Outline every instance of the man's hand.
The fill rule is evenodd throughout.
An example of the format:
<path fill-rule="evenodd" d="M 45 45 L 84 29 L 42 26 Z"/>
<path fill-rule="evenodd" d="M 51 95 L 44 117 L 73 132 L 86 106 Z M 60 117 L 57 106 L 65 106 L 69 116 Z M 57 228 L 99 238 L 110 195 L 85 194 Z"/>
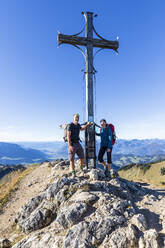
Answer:
<path fill-rule="evenodd" d="M 91 125 L 91 122 L 87 122 L 87 124 L 83 126 L 80 130 L 82 131 L 86 129 L 87 127 L 87 126 Z"/>
<path fill-rule="evenodd" d="M 91 125 L 91 122 L 87 122 L 86 126 L 87 124 L 87 126 Z"/>
<path fill-rule="evenodd" d="M 111 149 L 107 149 L 107 152 L 111 152 Z"/>

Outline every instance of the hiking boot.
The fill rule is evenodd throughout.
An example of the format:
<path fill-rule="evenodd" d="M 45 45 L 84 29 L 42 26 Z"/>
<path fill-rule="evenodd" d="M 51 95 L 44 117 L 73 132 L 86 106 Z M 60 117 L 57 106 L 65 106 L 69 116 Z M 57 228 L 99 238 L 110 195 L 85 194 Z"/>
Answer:
<path fill-rule="evenodd" d="M 83 164 L 84 165 L 80 165 L 80 169 L 83 173 L 84 171 L 85 165 Z"/>
<path fill-rule="evenodd" d="M 75 178 L 76 176 L 76 172 L 74 171 L 72 171 L 72 178 Z"/>
<path fill-rule="evenodd" d="M 104 171 L 106 178 L 108 175 L 108 168 L 106 164 L 105 171 L 105 173 Z"/>
<path fill-rule="evenodd" d="M 111 175 L 110 171 L 108 171 L 107 176 L 110 180 L 111 179 Z"/>
<path fill-rule="evenodd" d="M 105 171 L 105 176 L 109 178 L 110 180 L 111 178 L 111 176 L 110 171 L 106 170 Z"/>

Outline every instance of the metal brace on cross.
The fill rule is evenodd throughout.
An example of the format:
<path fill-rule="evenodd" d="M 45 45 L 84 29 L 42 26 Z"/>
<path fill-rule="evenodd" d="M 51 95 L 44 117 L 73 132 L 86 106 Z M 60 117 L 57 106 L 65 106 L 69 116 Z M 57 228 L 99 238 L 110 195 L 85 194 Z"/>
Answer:
<path fill-rule="evenodd" d="M 58 40 L 58 44 L 70 44 L 75 46 L 81 50 L 84 55 L 85 59 L 86 71 L 85 70 L 86 76 L 86 122 L 90 121 L 90 122 L 94 123 L 94 111 L 93 82 L 93 77 L 95 72 L 96 72 L 93 65 L 93 48 L 101 48 L 98 50 L 105 49 L 111 49 L 117 52 L 117 50 L 119 46 L 119 42 L 117 41 L 113 41 L 107 40 L 101 37 L 96 31 L 93 25 L 93 13 L 91 12 L 83 12 L 81 13 L 85 16 L 86 28 L 86 35 L 85 37 L 77 36 L 83 32 L 83 30 L 79 33 L 75 35 L 66 35 L 59 33 L 57 38 Z M 91 159 L 93 160 L 93 166 L 96 167 L 96 149 L 95 130 L 95 126 L 94 124 L 92 125 L 87 127 L 86 131 L 85 132 L 85 155 L 86 165 L 88 169 L 88 160 Z M 85 55 L 83 51 L 79 46 L 85 46 L 86 48 L 86 53 Z M 94 31 L 98 38 L 93 38 L 93 33 Z"/>

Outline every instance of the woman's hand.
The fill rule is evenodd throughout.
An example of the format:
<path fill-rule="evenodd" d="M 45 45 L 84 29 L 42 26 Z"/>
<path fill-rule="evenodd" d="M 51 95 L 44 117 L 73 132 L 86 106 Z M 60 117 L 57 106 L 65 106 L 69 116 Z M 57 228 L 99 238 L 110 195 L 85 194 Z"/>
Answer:
<path fill-rule="evenodd" d="M 107 152 L 111 152 L 111 149 L 107 149 Z"/>

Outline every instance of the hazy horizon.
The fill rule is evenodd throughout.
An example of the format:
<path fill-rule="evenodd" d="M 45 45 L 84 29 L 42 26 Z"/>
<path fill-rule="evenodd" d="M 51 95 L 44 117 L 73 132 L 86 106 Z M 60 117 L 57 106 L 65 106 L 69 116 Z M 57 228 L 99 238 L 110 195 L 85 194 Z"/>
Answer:
<path fill-rule="evenodd" d="M 62 139 L 60 140 L 20 140 L 12 141 L 8 140 L 10 141 L 4 140 L 2 141 L 1 139 L 0 142 L 9 143 L 20 143 L 29 142 L 27 143 L 33 142 L 40 143 L 44 142 L 42 143 L 47 142 L 62 142 L 67 144 L 68 143 L 63 141 L 65 140 Z M 155 138 L 153 138 L 149 139 L 151 138 L 145 139 L 146 138 L 140 139 L 135 138 L 131 139 L 124 139 L 120 138 L 116 140 L 127 140 L 125 141 L 140 140 L 138 141 L 143 140 L 160 140 L 165 141 L 165 139 Z M 98 141 L 101 139 L 97 138 Z M 84 143 L 84 140 L 83 141 Z"/>

